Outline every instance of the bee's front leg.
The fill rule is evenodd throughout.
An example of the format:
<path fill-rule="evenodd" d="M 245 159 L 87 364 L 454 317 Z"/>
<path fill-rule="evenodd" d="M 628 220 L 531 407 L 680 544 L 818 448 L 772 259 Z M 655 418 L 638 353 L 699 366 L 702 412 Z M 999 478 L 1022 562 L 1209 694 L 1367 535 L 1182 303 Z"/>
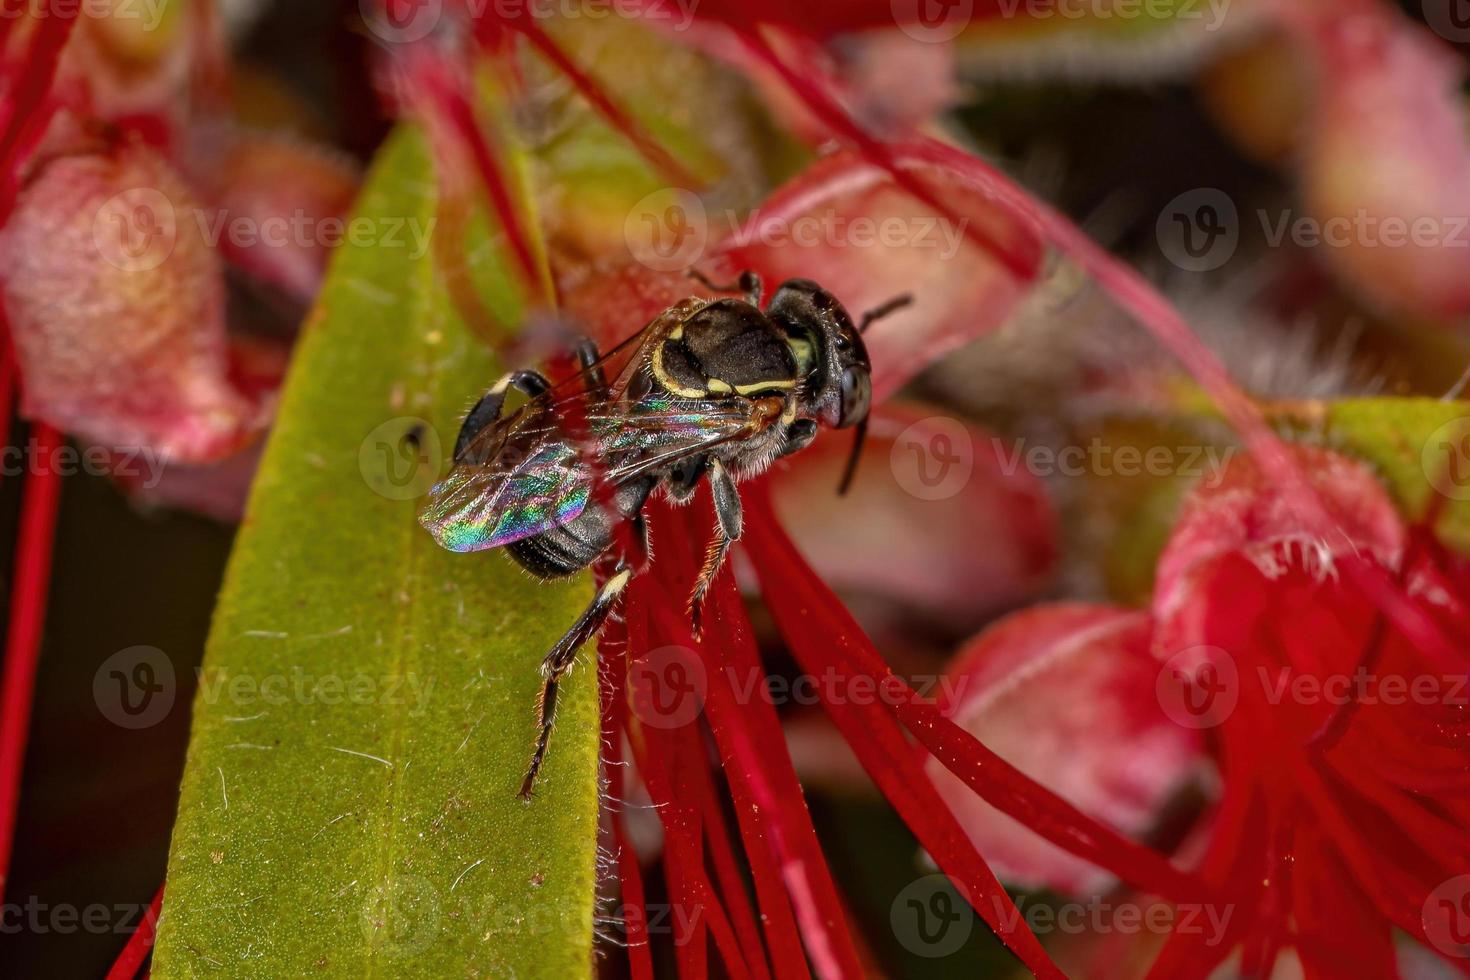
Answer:
<path fill-rule="evenodd" d="M 711 487 L 717 521 L 714 536 L 707 551 L 704 563 L 691 594 L 688 605 L 688 611 L 695 638 L 702 633 L 704 601 L 714 580 L 725 561 L 732 543 L 740 538 L 743 532 L 743 509 L 735 482 L 719 459 L 711 457 L 706 472 Z"/>
<path fill-rule="evenodd" d="M 599 631 L 627 586 L 634 572 L 625 566 L 620 566 L 613 576 L 605 582 L 591 604 L 544 658 L 541 668 L 543 683 L 538 705 L 539 730 L 533 757 L 519 792 L 522 800 L 530 800 L 537 777 L 546 755 L 555 721 L 559 684 L 570 670 L 581 647 Z"/>

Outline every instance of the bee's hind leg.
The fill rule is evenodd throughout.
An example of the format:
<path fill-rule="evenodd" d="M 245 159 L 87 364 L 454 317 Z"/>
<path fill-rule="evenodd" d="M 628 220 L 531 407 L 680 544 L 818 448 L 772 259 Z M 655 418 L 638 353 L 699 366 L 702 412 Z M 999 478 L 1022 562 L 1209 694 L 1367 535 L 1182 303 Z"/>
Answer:
<path fill-rule="evenodd" d="M 509 390 L 513 387 L 534 399 L 552 388 L 551 382 L 539 372 L 528 370 L 519 370 L 506 374 L 485 394 L 466 416 L 457 438 L 453 458 L 456 463 L 465 461 L 466 452 L 477 434 L 500 417 Z"/>
<path fill-rule="evenodd" d="M 743 532 L 743 511 L 737 487 L 722 463 L 713 457 L 708 464 L 707 477 L 711 487 L 717 521 L 713 538 L 708 548 L 704 563 L 688 601 L 688 611 L 695 638 L 702 633 L 704 601 L 714 580 L 724 563 L 732 543 L 740 538 Z"/>
<path fill-rule="evenodd" d="M 531 798 L 536 780 L 546 755 L 555 721 L 560 682 L 570 670 L 581 647 L 598 632 L 624 591 L 633 574 L 627 567 L 619 567 L 615 574 L 605 582 L 592 602 L 575 623 L 550 651 L 541 665 L 543 683 L 538 705 L 539 729 L 533 757 L 519 792 L 520 799 L 527 800 Z"/>

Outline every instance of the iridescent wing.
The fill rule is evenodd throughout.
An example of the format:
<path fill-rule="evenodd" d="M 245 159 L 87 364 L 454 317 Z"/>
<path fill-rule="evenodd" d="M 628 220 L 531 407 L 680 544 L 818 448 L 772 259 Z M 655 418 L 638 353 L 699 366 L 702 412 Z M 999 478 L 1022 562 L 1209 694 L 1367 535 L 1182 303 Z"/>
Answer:
<path fill-rule="evenodd" d="M 531 401 L 515 413 L 491 425 L 474 440 L 464 461 L 431 491 L 419 521 L 450 551 L 471 552 L 502 546 L 566 524 L 584 512 L 598 484 L 614 488 L 756 431 L 765 423 L 756 403 L 745 398 L 683 399 L 656 391 L 635 402 L 593 400 L 588 394 Z"/>
<path fill-rule="evenodd" d="M 476 433 L 448 476 L 433 488 L 420 514 L 420 523 L 448 550 L 466 553 L 505 545 L 572 521 L 584 511 L 590 498 L 589 466 L 571 443 L 565 430 L 567 412 L 586 420 L 595 413 L 610 418 L 614 408 L 606 404 L 593 413 L 583 377 L 570 380 Z M 688 314 L 683 303 L 659 316 L 604 355 L 596 365 L 604 371 L 622 356 L 632 352 L 614 387 L 613 399 L 618 399 L 632 377 L 646 364 L 652 347 Z M 558 415 L 557 406 L 568 411 Z"/>

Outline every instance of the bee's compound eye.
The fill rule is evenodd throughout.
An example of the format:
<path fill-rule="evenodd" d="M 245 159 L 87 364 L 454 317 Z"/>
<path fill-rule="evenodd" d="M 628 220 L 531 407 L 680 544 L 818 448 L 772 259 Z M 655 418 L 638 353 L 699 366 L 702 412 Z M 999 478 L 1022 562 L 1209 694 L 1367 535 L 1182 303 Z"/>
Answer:
<path fill-rule="evenodd" d="M 869 371 L 865 368 L 854 366 L 844 370 L 841 381 L 841 410 L 838 428 L 844 428 L 863 420 L 868 415 L 871 399 L 871 379 Z"/>

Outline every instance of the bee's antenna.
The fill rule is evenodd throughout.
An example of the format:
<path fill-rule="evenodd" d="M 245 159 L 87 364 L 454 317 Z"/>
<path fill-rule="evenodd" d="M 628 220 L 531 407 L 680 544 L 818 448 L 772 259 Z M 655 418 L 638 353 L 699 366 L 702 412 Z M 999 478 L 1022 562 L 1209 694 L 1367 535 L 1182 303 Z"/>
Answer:
<path fill-rule="evenodd" d="M 910 306 L 913 302 L 913 296 L 909 294 L 902 294 L 867 312 L 862 316 L 859 328 L 859 333 L 865 333 L 873 323 L 899 310 Z"/>
<path fill-rule="evenodd" d="M 848 492 L 855 477 L 860 460 L 861 453 L 864 446 L 868 427 L 868 421 L 865 417 L 855 428 L 854 442 L 838 490 L 839 496 L 845 496 Z"/>

